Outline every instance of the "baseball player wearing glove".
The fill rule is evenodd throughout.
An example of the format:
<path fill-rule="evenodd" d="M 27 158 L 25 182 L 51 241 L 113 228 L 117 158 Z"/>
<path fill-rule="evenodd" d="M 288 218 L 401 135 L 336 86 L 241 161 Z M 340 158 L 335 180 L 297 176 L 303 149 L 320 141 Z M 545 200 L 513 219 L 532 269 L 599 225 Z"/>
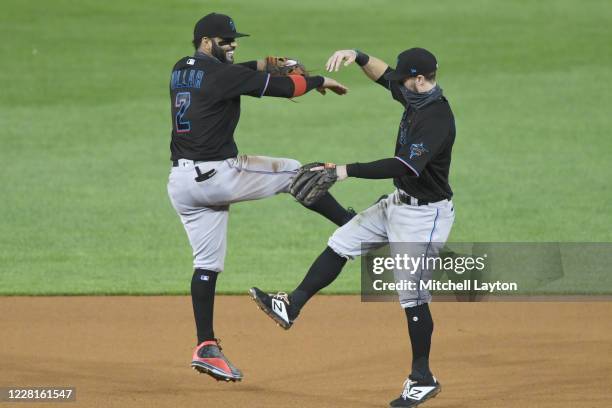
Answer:
<path fill-rule="evenodd" d="M 296 60 L 283 57 L 269 57 L 262 60 L 233 64 L 237 38 L 247 36 L 236 31 L 235 24 L 229 16 L 213 13 L 204 17 L 195 24 L 193 43 L 196 51 L 194 55 L 181 58 L 174 66 L 170 81 L 171 113 L 173 126 L 170 145 L 172 165 L 167 187 L 170 199 L 183 224 L 193 250 L 194 264 L 191 291 L 198 343 L 193 353 L 191 367 L 218 380 L 240 381 L 243 375 L 222 353 L 213 331 L 213 315 L 216 280 L 224 265 L 229 206 L 237 202 L 260 199 L 288 191 L 291 181 L 301 165 L 294 159 L 239 155 L 233 134 L 240 116 L 240 96 L 296 98 L 316 88 L 323 93 L 327 90 L 343 95 L 348 89 L 332 79 L 320 76 L 307 76 L 307 70 Z M 322 194 L 318 200 L 306 206 L 340 226 L 345 223 L 354 215 L 341 207 L 330 194 Z"/>
<path fill-rule="evenodd" d="M 306 206 L 310 206 L 317 202 L 331 187 L 338 179 L 338 175 L 336 165 L 332 163 L 320 163 L 310 163 L 301 167 L 293 180 L 290 188 L 290 192 L 296 199 L 299 202 Z"/>
<path fill-rule="evenodd" d="M 295 75 L 299 75 L 308 76 L 308 72 L 303 64 L 297 60 L 286 57 L 269 56 L 265 58 L 265 71 L 272 75 L 276 76 Z"/>
<path fill-rule="evenodd" d="M 344 165 L 312 163 L 301 168 L 290 187 L 291 193 L 304 204 L 318 201 L 336 182 L 352 177 L 370 179 L 394 179 L 395 191 L 358 215 L 333 233 L 325 249 L 314 262 L 300 285 L 290 294 L 269 295 L 256 288 L 251 288 L 250 295 L 259 307 L 285 329 L 289 329 L 306 303 L 312 296 L 335 280 L 348 259 L 352 259 L 371 249 L 390 243 L 391 255 L 403 253 L 411 257 L 435 257 L 447 239 L 454 221 L 453 194 L 448 181 L 452 149 L 455 138 L 454 118 L 448 102 L 436 82 L 437 62 L 433 54 L 423 48 L 412 48 L 399 54 L 397 68 L 392 69 L 383 61 L 354 50 L 343 50 L 335 52 L 326 64 L 329 71 L 338 70 L 340 66 L 356 62 L 368 77 L 388 90 L 393 98 L 404 107 L 395 145 L 394 156 L 368 163 L 355 163 Z M 414 271 L 394 270 L 396 280 L 413 282 L 417 290 L 398 290 L 400 304 L 405 311 L 412 348 L 412 370 L 399 397 L 390 403 L 390 407 L 414 407 L 437 395 L 442 388 L 429 368 L 429 355 L 433 330 L 433 321 L 428 305 L 432 298 L 427 290 L 420 289 L 419 283 L 431 279 L 431 272 L 421 267 Z"/>

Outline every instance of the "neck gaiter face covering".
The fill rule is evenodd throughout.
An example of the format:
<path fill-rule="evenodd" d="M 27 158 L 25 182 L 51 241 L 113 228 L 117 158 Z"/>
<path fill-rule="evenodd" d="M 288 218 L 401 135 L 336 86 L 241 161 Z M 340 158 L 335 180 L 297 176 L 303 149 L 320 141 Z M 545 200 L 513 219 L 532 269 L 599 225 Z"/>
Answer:
<path fill-rule="evenodd" d="M 421 109 L 432 102 L 440 98 L 443 94 L 442 89 L 437 85 L 428 92 L 422 93 L 414 92 L 401 85 L 400 89 L 407 103 L 414 108 L 418 110 Z"/>

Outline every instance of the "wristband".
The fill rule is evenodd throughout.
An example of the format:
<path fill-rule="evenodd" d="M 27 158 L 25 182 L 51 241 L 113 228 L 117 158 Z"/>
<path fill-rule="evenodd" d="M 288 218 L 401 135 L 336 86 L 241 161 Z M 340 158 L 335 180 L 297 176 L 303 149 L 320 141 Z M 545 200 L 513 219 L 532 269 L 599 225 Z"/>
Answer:
<path fill-rule="evenodd" d="M 366 54 L 356 49 L 354 50 L 357 54 L 355 61 L 358 65 L 362 67 L 368 63 L 370 57 Z"/>
<path fill-rule="evenodd" d="M 289 78 L 293 81 L 294 87 L 294 91 L 292 97 L 298 97 L 306 93 L 307 89 L 307 85 L 306 80 L 303 76 L 299 75 L 288 75 Z"/>

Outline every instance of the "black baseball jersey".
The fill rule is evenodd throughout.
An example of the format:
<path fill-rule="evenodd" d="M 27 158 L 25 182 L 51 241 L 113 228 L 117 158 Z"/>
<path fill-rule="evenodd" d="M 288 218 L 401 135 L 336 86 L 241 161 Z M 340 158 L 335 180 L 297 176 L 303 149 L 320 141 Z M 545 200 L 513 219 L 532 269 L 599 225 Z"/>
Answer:
<path fill-rule="evenodd" d="M 261 97 L 265 91 L 270 78 L 268 74 L 251 69 L 244 65 L 222 63 L 215 58 L 198 52 L 195 56 L 181 58 L 175 65 L 172 71 L 170 83 L 171 111 L 173 125 L 170 148 L 172 160 L 187 159 L 198 161 L 215 161 L 237 156 L 238 151 L 233 135 L 240 116 L 240 95 Z"/>
<path fill-rule="evenodd" d="M 394 179 L 394 185 L 408 194 L 422 201 L 433 202 L 451 198 L 453 193 L 448 181 L 451 159 L 451 155 L 456 133 L 453 113 L 446 98 L 442 96 L 438 99 L 418 110 L 408 105 L 400 89 L 400 82 L 382 80 L 376 81 L 390 90 L 393 98 L 404 106 L 405 110 L 400 122 L 395 149 L 395 157 L 403 162 L 414 173 Z"/>

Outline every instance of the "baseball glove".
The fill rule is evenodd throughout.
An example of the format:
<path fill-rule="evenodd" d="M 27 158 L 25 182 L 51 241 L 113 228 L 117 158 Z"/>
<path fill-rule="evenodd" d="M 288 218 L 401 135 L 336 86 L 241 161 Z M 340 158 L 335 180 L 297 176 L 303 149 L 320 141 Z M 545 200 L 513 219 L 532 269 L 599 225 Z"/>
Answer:
<path fill-rule="evenodd" d="M 277 76 L 298 75 L 308 76 L 308 72 L 303 64 L 297 60 L 286 57 L 282 57 L 268 56 L 265 60 L 265 71 L 273 76 Z"/>
<path fill-rule="evenodd" d="M 333 185 L 337 180 L 337 175 L 335 165 L 317 162 L 313 162 L 302 166 L 294 178 L 290 187 L 290 193 L 301 203 L 306 206 L 310 206 L 318 201 Z M 319 170 L 311 170 L 316 167 L 323 167 Z"/>

